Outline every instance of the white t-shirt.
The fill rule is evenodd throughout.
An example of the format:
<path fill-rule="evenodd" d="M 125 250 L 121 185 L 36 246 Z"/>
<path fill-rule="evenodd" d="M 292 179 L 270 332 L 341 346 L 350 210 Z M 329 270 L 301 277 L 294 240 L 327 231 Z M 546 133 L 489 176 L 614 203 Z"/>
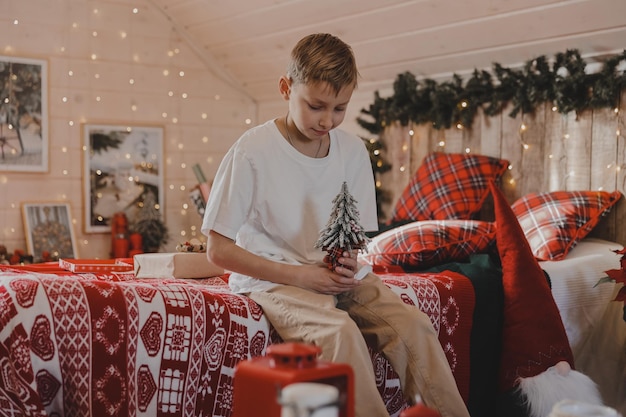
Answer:
<path fill-rule="evenodd" d="M 341 190 L 342 182 L 347 181 L 348 190 L 356 200 L 361 224 L 366 231 L 377 230 L 377 217 L 374 182 L 369 156 L 363 141 L 356 136 L 335 128 L 330 133 L 330 147 L 328 155 L 323 158 L 311 158 L 300 153 L 283 138 L 273 119 L 244 133 L 227 153 L 222 161 L 215 178 L 207 205 L 201 230 L 206 235 L 212 230 L 234 240 L 240 246 L 251 252 L 271 260 L 293 264 L 309 264 L 322 263 L 326 252 L 313 247 L 321 231 L 327 223 L 332 209 L 332 201 Z M 229 281 L 231 289 L 236 293 L 267 290 L 277 284 L 232 272 Z"/>

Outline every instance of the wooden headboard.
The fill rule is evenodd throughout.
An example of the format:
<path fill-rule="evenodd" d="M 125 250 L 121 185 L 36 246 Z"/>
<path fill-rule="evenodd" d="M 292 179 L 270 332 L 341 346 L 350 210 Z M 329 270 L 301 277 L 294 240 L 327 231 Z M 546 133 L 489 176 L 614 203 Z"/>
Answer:
<path fill-rule="evenodd" d="M 439 130 L 425 124 L 403 126 L 398 123 L 388 126 L 380 137 L 384 145 L 383 158 L 393 166 L 391 170 L 378 176 L 381 187 L 390 194 L 390 202 L 382 206 L 382 220 L 388 217 L 402 191 L 426 155 L 434 151 L 453 153 L 471 152 L 510 160 L 510 168 L 503 179 L 502 188 L 507 198 L 511 203 L 526 194 L 533 192 L 564 190 L 594 190 L 619 191 L 626 194 L 626 92 L 618 109 L 603 109 L 563 115 L 553 110 L 550 105 L 543 105 L 533 114 L 519 114 L 512 119 L 506 109 L 499 115 L 491 117 L 479 113 L 471 128 L 455 128 Z M 626 244 L 626 202 L 624 196 L 593 231 L 592 236 Z"/>

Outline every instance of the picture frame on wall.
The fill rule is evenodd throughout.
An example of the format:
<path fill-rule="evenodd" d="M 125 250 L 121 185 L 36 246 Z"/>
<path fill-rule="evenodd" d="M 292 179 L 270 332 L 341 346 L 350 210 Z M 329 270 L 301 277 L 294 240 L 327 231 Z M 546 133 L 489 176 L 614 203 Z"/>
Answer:
<path fill-rule="evenodd" d="M 37 202 L 33 203 L 22 203 L 22 213 L 27 250 L 33 257 L 33 262 L 72 258 L 77 258 L 78 254 L 74 232 L 70 204 L 63 202 Z"/>
<path fill-rule="evenodd" d="M 48 172 L 49 149 L 48 126 L 48 62 L 43 60 L 4 56 L 0 56 L 0 171 Z"/>
<path fill-rule="evenodd" d="M 164 129 L 160 126 L 147 126 L 120 124 L 82 124 L 83 145 L 83 173 L 84 229 L 85 233 L 103 233 L 111 231 L 111 222 L 116 213 L 125 213 L 130 228 L 141 219 L 159 217 L 164 211 L 164 184 L 163 159 Z"/>

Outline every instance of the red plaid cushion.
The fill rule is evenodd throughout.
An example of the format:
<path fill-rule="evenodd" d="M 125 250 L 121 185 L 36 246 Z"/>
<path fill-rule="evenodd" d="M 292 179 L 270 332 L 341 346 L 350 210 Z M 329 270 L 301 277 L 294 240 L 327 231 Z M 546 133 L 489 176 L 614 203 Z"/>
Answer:
<path fill-rule="evenodd" d="M 556 192 L 535 193 L 529 194 L 516 201 L 512 206 L 513 211 L 517 217 L 535 257 L 540 260 L 550 260 L 554 261 L 563 259 L 571 249 L 595 227 L 602 216 L 609 212 L 612 206 L 620 199 L 621 195 L 619 191 L 610 192 L 602 191 L 554 191 Z"/>
<path fill-rule="evenodd" d="M 481 155 L 459 154 L 448 154 L 436 152 L 426 157 L 396 204 L 392 217 L 391 223 L 407 220 L 436 220 L 457 219 L 468 220 L 473 218 L 480 210 L 483 203 L 489 192 L 488 184 L 490 180 L 497 181 L 507 169 L 509 161 Z"/>
<path fill-rule="evenodd" d="M 425 268 L 445 262 L 460 261 L 466 260 L 471 254 L 484 252 L 495 239 L 495 225 L 490 222 L 471 220 L 434 220 L 413 222 L 384 232 L 374 237 L 368 246 L 368 252 L 360 256 L 362 260 L 370 264 L 382 266 L 398 265 L 406 267 L 414 267 Z"/>

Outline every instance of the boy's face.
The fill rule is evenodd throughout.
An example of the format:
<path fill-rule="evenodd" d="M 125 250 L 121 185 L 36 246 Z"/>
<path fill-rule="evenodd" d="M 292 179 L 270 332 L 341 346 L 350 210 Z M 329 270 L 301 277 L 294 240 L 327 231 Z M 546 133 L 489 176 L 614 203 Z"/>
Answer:
<path fill-rule="evenodd" d="M 321 139 L 332 129 L 340 125 L 344 119 L 348 104 L 354 90 L 354 86 L 347 86 L 341 89 L 338 94 L 325 82 L 310 84 L 295 83 L 285 78 L 281 83 L 280 88 L 284 98 L 289 101 L 289 114 L 300 132 L 310 140 Z"/>

